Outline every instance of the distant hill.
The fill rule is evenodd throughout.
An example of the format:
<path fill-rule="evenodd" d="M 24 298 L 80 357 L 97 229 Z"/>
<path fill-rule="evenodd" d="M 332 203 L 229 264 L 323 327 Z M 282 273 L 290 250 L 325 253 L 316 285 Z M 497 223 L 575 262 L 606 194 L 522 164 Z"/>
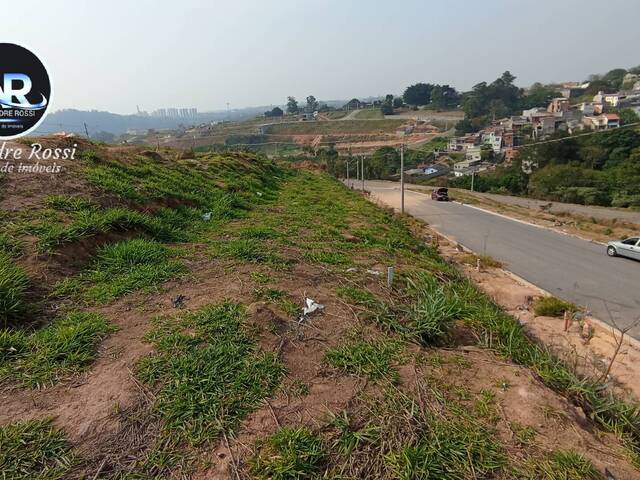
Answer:
<path fill-rule="evenodd" d="M 215 121 L 232 120 L 236 121 L 245 120 L 263 112 L 271 107 L 261 106 L 235 110 L 206 112 L 199 113 L 193 118 L 171 118 L 139 115 L 135 114 L 125 115 L 95 110 L 87 111 L 72 109 L 60 110 L 49 114 L 36 131 L 36 135 L 63 131 L 84 134 L 85 130 L 84 124 L 86 123 L 90 136 L 94 136 L 100 132 L 106 132 L 116 135 L 120 135 L 131 129 L 141 130 L 152 129 L 176 128 L 182 125 L 186 127 L 196 124 Z"/>

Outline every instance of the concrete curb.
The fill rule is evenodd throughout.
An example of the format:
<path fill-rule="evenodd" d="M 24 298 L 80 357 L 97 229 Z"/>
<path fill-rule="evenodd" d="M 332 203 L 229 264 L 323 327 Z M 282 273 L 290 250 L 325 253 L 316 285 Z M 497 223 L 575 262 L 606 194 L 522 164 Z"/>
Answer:
<path fill-rule="evenodd" d="M 512 272 L 503 268 L 498 269 L 515 281 L 535 290 L 542 296 L 554 296 L 552 293 L 540 287 Z M 615 331 L 617 336 L 621 335 L 622 333 L 619 329 L 593 316 L 589 316 L 590 320 L 601 329 L 609 333 Z M 477 255 L 477 253 L 462 244 L 456 240 L 448 236 L 441 233 L 429 226 L 433 230 L 441 237 L 454 244 L 461 246 L 465 252 Z M 625 333 L 625 342 L 632 346 L 632 347 L 640 351 L 640 341 Z"/>

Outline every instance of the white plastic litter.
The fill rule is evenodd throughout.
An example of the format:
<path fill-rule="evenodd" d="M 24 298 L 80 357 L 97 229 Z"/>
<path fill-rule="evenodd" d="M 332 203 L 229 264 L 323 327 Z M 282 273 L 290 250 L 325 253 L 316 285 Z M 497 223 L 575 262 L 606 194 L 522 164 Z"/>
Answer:
<path fill-rule="evenodd" d="M 381 272 L 376 270 L 372 270 L 368 269 L 367 272 L 369 274 L 378 276 L 382 273 Z"/>
<path fill-rule="evenodd" d="M 262 197 L 263 195 L 263 193 L 258 191 L 257 193 L 256 191 L 257 196 Z"/>
<path fill-rule="evenodd" d="M 202 215 L 202 219 L 205 221 L 210 221 L 212 214 L 212 212 L 207 212 L 203 214 Z"/>
<path fill-rule="evenodd" d="M 314 300 L 310 298 L 306 298 L 305 301 L 305 307 L 303 307 L 303 315 L 306 316 L 311 314 L 319 310 L 320 310 L 324 309 L 324 305 L 318 303 Z"/>
<path fill-rule="evenodd" d="M 346 270 L 347 273 L 352 273 L 357 271 L 358 270 L 354 267 L 351 267 Z"/>
<path fill-rule="evenodd" d="M 310 298 L 305 298 L 305 305 L 301 314 L 298 320 L 298 323 L 301 324 L 312 314 L 316 312 L 324 309 L 324 305 L 318 303 L 314 300 Z"/>

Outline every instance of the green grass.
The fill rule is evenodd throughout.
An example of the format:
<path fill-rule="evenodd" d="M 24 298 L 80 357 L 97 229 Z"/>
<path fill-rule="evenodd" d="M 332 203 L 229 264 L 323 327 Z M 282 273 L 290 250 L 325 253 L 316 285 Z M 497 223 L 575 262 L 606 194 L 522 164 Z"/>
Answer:
<path fill-rule="evenodd" d="M 287 262 L 279 256 L 272 252 L 269 246 L 254 238 L 242 239 L 220 240 L 213 243 L 208 252 L 213 256 L 238 260 L 243 262 L 256 263 L 265 263 L 285 265 Z"/>
<path fill-rule="evenodd" d="M 274 124 L 268 128 L 268 133 L 282 135 L 319 134 L 337 134 L 387 132 L 393 132 L 400 126 L 405 123 L 405 120 L 397 119 L 363 120 L 357 119 L 337 122 L 316 121 L 302 122 L 287 124 Z"/>
<path fill-rule="evenodd" d="M 16 257 L 21 255 L 23 251 L 24 242 L 13 235 L 6 233 L 0 232 L 0 254 L 5 254 L 11 257 Z"/>
<path fill-rule="evenodd" d="M 164 431 L 171 436 L 185 441 L 193 445 L 200 445 L 238 427 L 241 420 L 260 405 L 261 401 L 270 395 L 278 385 L 285 369 L 274 353 L 260 352 L 243 327 L 244 309 L 236 303 L 223 303 L 209 306 L 197 312 L 180 316 L 157 318 L 153 329 L 148 336 L 157 353 L 144 359 L 140 364 L 137 375 L 157 392 L 156 409 L 162 419 Z"/>
<path fill-rule="evenodd" d="M 72 312 L 61 318 L 54 321 L 48 326 L 29 334 L 17 329 L 8 329 L 0 330 L 0 380 L 9 378 L 31 387 L 38 387 L 53 383 L 63 378 L 84 370 L 90 366 L 96 358 L 98 346 L 101 340 L 114 330 L 105 317 L 99 314 L 83 312 Z"/>
<path fill-rule="evenodd" d="M 28 278 L 23 269 L 17 266 L 9 255 L 0 251 L 0 326 L 7 328 L 9 325 L 17 323 L 24 318 L 27 311 L 27 290 L 29 283 Z"/>
<path fill-rule="evenodd" d="M 280 429 L 274 434 L 259 442 L 257 453 L 250 460 L 251 472 L 257 480 L 297 480 L 319 478 L 322 470 L 322 466 L 325 454 L 323 446 L 322 439 L 303 427 L 285 427 Z"/>
<path fill-rule="evenodd" d="M 29 420 L 0 427 L 0 476 L 7 480 L 55 480 L 63 478 L 73 465 L 74 459 L 69 445 L 61 432 L 54 429 L 48 420 Z"/>
<path fill-rule="evenodd" d="M 52 295 L 57 296 L 69 296 L 83 299 L 92 303 L 106 303 L 123 295 L 137 290 L 155 287 L 165 281 L 184 273 L 186 269 L 181 262 L 173 258 L 177 254 L 165 245 L 151 240 L 139 239 L 134 239 L 104 246 L 98 251 L 92 267 L 75 278 L 68 279 L 57 286 Z"/>
<path fill-rule="evenodd" d="M 402 361 L 402 344 L 389 338 L 382 338 L 370 340 L 359 340 L 355 337 L 335 348 L 327 350 L 325 354 L 325 361 L 344 372 L 365 376 L 371 380 L 379 380 L 384 379 L 394 382 L 399 380 L 398 370 L 394 366 Z"/>
<path fill-rule="evenodd" d="M 379 119 L 381 120 L 385 118 L 380 108 L 372 108 L 370 109 L 364 109 L 360 111 L 355 114 L 355 118 L 358 120 L 366 120 Z"/>
<path fill-rule="evenodd" d="M 571 313 L 578 311 L 578 307 L 573 303 L 564 301 L 552 296 L 542 297 L 536 300 L 533 304 L 534 313 L 538 316 L 545 316 L 556 317 L 563 316 L 564 312 L 567 311 Z"/>
<path fill-rule="evenodd" d="M 587 458 L 571 450 L 556 450 L 550 454 L 547 458 L 539 459 L 533 459 L 527 462 L 523 468 L 517 470 L 518 478 L 525 480 L 604 480 L 604 478 Z"/>

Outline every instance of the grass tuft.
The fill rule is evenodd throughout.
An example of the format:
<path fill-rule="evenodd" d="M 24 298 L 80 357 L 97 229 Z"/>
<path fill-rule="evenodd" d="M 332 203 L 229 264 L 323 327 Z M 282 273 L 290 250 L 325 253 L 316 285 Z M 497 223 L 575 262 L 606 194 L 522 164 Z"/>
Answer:
<path fill-rule="evenodd" d="M 13 262 L 13 260 L 6 254 L 0 251 L 0 324 L 6 328 L 11 324 L 15 323 L 23 318 L 27 310 L 27 305 L 26 292 L 28 285 L 28 278 L 25 272 Z"/>
<path fill-rule="evenodd" d="M 73 312 L 47 326 L 28 335 L 21 330 L 0 330 L 0 379 L 11 378 L 31 387 L 37 387 L 52 383 L 64 377 L 84 370 L 95 361 L 98 343 L 114 330 L 103 315 L 87 312 Z"/>
<path fill-rule="evenodd" d="M 62 433 L 54 429 L 48 420 L 29 420 L 0 427 L 0 475 L 3 479 L 20 480 L 55 480 L 63 478 L 73 465 L 74 459 L 69 446 Z"/>
<path fill-rule="evenodd" d="M 572 313 L 578 311 L 578 307 L 573 303 L 564 301 L 552 296 L 542 297 L 536 300 L 533 304 L 534 312 L 536 316 L 543 316 L 556 317 L 563 316 L 565 311 Z"/>
<path fill-rule="evenodd" d="M 163 317 L 156 319 L 156 326 L 147 337 L 158 353 L 144 359 L 139 366 L 138 374 L 143 381 L 158 390 L 156 408 L 162 419 L 165 431 L 174 437 L 196 445 L 215 439 L 222 433 L 235 429 L 246 415 L 259 406 L 260 402 L 274 391 L 284 373 L 284 368 L 275 354 L 260 352 L 243 328 L 244 310 L 240 305 L 233 303 L 224 303 L 209 306 L 195 313 L 173 317 Z"/>
<path fill-rule="evenodd" d="M 401 360 L 402 350 L 402 343 L 388 338 L 383 338 L 371 340 L 359 340 L 355 338 L 335 348 L 327 350 L 325 354 L 325 361 L 344 372 L 365 376 L 372 380 L 378 380 L 385 379 L 396 383 L 399 378 L 398 370 L 393 366 Z"/>
<path fill-rule="evenodd" d="M 325 455 L 321 438 L 315 435 L 304 427 L 285 427 L 280 429 L 274 434 L 259 442 L 257 453 L 250 459 L 251 471 L 255 478 L 259 480 L 297 480 L 318 478 L 321 472 L 323 461 Z"/>

